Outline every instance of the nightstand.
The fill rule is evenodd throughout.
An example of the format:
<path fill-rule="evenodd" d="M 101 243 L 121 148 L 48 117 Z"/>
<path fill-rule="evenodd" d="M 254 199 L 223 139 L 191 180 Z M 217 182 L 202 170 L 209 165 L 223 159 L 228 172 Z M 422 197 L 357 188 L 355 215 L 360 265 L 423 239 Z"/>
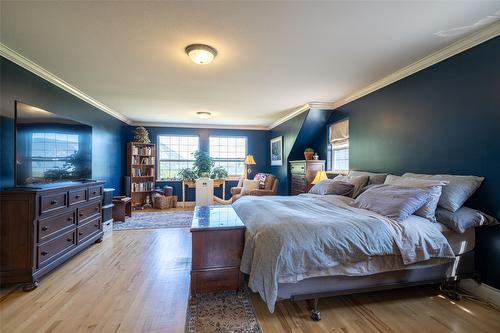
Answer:
<path fill-rule="evenodd" d="M 191 228 L 192 240 L 192 259 L 191 282 L 191 294 L 198 293 L 241 289 L 243 282 L 243 275 L 240 271 L 240 264 L 243 251 L 245 235 L 245 226 L 231 206 L 220 205 L 222 206 L 199 206 L 195 207 L 193 220 Z"/>

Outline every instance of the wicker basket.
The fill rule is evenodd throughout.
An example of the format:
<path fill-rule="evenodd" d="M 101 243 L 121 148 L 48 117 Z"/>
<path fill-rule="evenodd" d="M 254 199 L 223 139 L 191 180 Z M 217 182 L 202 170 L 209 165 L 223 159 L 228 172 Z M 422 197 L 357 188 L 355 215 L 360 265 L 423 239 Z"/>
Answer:
<path fill-rule="evenodd" d="M 175 208 L 177 205 L 177 196 L 154 196 L 153 199 L 153 207 L 156 209 L 164 209 Z"/>

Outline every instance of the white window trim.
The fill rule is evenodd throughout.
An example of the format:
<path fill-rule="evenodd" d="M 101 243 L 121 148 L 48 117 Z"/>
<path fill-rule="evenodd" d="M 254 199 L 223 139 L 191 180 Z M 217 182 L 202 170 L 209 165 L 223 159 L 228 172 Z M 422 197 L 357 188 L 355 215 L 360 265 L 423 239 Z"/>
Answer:
<path fill-rule="evenodd" d="M 243 138 L 245 141 L 245 157 L 241 158 L 213 158 L 214 162 L 242 162 L 244 163 L 245 158 L 248 153 L 248 137 L 246 136 L 230 135 L 211 135 L 209 136 L 208 145 L 208 152 L 210 156 L 210 138 L 216 138 L 214 137 L 223 138 Z M 228 179 L 238 177 L 242 176 L 240 175 L 236 175 L 228 174 Z"/>
<path fill-rule="evenodd" d="M 182 180 L 174 178 L 160 178 L 161 173 L 160 168 L 160 162 L 163 161 L 187 162 L 194 162 L 194 156 L 193 159 L 182 160 L 162 159 L 159 157 L 161 156 L 160 151 L 160 141 L 161 137 L 167 137 L 165 136 L 176 137 L 197 137 L 198 139 L 198 145 L 197 150 L 200 150 L 200 136 L 198 135 L 192 134 L 194 135 L 184 134 L 180 135 L 174 134 L 159 134 L 157 137 L 157 148 L 156 157 L 157 161 L 156 174 L 156 181 L 182 181 Z"/>

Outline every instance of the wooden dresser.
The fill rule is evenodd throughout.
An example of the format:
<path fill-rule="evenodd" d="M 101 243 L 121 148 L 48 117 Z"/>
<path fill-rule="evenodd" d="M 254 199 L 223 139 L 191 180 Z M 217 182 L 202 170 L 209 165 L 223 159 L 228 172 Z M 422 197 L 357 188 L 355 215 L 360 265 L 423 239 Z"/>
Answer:
<path fill-rule="evenodd" d="M 191 294 L 227 290 L 236 290 L 242 287 L 243 281 L 243 275 L 240 271 L 240 267 L 241 257 L 243 252 L 245 233 L 246 228 L 230 204 L 219 206 L 196 206 L 191 228 L 192 240 L 192 259 L 191 282 Z"/>
<path fill-rule="evenodd" d="M 56 185 L 35 187 L 22 187 L 3 190 L 0 194 L 1 215 L 0 228 L 0 259 L 1 263 L 0 278 L 2 284 L 13 283 L 23 283 L 25 292 L 37 287 L 39 278 L 93 243 L 101 241 L 103 237 L 101 207 L 103 186 L 104 182 L 96 181 L 94 182 L 70 182 Z"/>
<path fill-rule="evenodd" d="M 295 195 L 303 193 L 307 193 L 312 186 L 312 182 L 318 171 L 325 171 L 325 160 L 298 160 L 296 161 L 290 161 L 291 179 L 291 194 Z"/>

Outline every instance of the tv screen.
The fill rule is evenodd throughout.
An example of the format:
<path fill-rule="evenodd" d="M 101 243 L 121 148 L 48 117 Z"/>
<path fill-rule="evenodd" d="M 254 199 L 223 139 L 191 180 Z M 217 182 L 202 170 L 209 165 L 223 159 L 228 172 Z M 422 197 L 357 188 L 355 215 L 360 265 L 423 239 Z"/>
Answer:
<path fill-rule="evenodd" d="M 27 104 L 16 102 L 15 131 L 16 138 L 15 142 L 16 158 L 16 185 L 22 186 L 79 180 L 91 179 L 92 133 L 92 127 Z"/>

